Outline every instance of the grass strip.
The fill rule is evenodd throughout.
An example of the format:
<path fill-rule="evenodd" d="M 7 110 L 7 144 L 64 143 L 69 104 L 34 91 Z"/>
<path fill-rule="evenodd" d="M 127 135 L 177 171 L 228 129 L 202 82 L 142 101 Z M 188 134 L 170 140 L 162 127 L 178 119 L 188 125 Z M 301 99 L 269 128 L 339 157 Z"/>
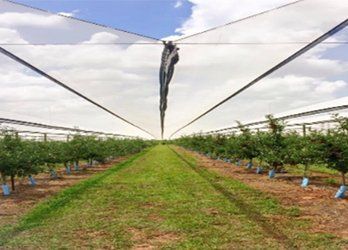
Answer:
<path fill-rule="evenodd" d="M 137 159 L 144 155 L 149 151 L 147 149 L 114 166 L 101 173 L 99 173 L 73 186 L 63 190 L 59 192 L 52 197 L 45 201 L 39 204 L 30 212 L 23 217 L 21 219 L 18 224 L 13 226 L 9 225 L 3 227 L 0 231 L 0 246 L 3 246 L 11 237 L 15 237 L 19 232 L 35 227 L 42 225 L 43 222 L 64 207 L 69 205 L 70 202 L 77 198 L 83 193 L 87 191 L 91 188 L 99 184 L 102 180 L 111 175 L 129 166 Z"/>

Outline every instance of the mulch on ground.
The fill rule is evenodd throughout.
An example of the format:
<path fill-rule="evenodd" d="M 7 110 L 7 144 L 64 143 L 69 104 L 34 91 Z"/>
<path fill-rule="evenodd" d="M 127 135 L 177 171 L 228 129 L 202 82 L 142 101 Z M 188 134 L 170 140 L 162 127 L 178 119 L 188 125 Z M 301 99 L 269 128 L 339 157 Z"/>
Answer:
<path fill-rule="evenodd" d="M 334 196 L 339 186 L 325 184 L 325 179 L 330 178 L 337 178 L 333 175 L 318 173 L 313 173 L 311 177 L 311 184 L 306 188 L 299 187 L 303 176 L 286 173 L 279 174 L 273 179 L 269 179 L 267 173 L 260 175 L 255 173 L 255 169 L 251 170 L 218 160 L 214 160 L 195 152 L 184 150 L 197 159 L 199 165 L 229 177 L 239 180 L 248 185 L 263 192 L 268 193 L 275 197 L 285 206 L 296 206 L 301 210 L 300 217 L 312 221 L 312 231 L 317 232 L 333 234 L 348 240 L 348 199 L 335 199 Z"/>

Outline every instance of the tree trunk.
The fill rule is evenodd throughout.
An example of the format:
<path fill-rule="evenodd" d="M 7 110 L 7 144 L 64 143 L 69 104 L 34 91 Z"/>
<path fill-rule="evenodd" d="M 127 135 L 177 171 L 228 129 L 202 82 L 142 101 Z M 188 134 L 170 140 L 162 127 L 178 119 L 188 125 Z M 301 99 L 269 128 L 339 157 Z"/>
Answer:
<path fill-rule="evenodd" d="M 15 191 L 15 180 L 14 175 L 11 175 L 11 185 L 12 191 Z"/>
<path fill-rule="evenodd" d="M 1 173 L 0 172 L 1 180 L 2 184 L 6 184 L 6 178 L 5 174 Z"/>
<path fill-rule="evenodd" d="M 273 163 L 272 166 L 274 168 L 272 168 L 276 173 L 277 171 L 278 167 L 276 163 Z"/>
<path fill-rule="evenodd" d="M 304 168 L 304 177 L 308 178 L 306 177 L 308 177 L 307 171 L 308 173 L 308 165 L 306 164 Z"/>
<path fill-rule="evenodd" d="M 346 182 L 345 173 L 344 172 L 340 173 L 342 174 L 342 185 L 345 186 L 346 186 Z"/>

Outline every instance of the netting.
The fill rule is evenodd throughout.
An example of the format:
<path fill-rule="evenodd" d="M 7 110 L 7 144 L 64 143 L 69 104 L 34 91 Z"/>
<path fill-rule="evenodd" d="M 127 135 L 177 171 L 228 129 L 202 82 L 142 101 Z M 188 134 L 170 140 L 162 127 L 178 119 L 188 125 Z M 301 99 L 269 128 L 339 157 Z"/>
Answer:
<path fill-rule="evenodd" d="M 300 110 L 301 112 L 320 109 L 325 106 L 329 107 L 331 103 L 335 103 L 348 104 L 347 98 L 337 99 L 347 95 L 348 91 L 347 78 L 347 66 L 346 59 L 336 54 L 345 50 L 346 45 L 335 46 L 334 48 L 330 45 L 319 45 L 312 53 L 308 53 L 297 59 L 270 76 L 264 79 L 246 91 L 240 94 L 181 131 L 180 132 L 184 134 L 188 134 L 207 131 L 232 126 L 236 126 L 236 121 L 240 121 L 244 123 L 263 120 L 267 114 L 273 114 L 280 117 L 287 113 L 292 114 Z M 347 116 L 346 110 L 336 110 L 327 114 L 330 118 L 335 113 Z M 315 117 L 300 117 L 296 122 L 309 121 Z M 318 54 L 323 55 L 318 58 Z"/>
<path fill-rule="evenodd" d="M 69 89 L 65 89 L 4 55 L 0 56 L 1 117 L 74 127 L 79 126 L 83 128 L 151 138 L 151 134 L 158 138 L 161 134 L 161 128 L 159 104 L 160 96 L 159 71 L 163 46 L 162 42 L 152 38 L 56 15 L 5 1 L 0 1 L 0 46 L 43 71 L 83 96 L 78 96 Z M 164 126 L 166 138 L 188 123 L 278 64 L 338 25 L 347 20 L 348 5 L 344 0 L 304 0 L 201 33 L 174 41 L 180 49 L 180 60 L 177 64 L 173 78 L 170 84 Z M 348 37 L 344 29 L 337 34 L 275 72 L 179 132 L 175 136 L 233 126 L 236 119 L 245 122 L 261 118 L 270 113 L 276 114 L 301 107 L 336 99 L 347 95 L 347 64 L 341 53 L 347 46 Z"/>
<path fill-rule="evenodd" d="M 342 97 L 334 100 L 307 106 L 299 108 L 285 112 L 273 114 L 274 117 L 283 121 L 287 129 L 291 130 L 298 129 L 303 130 L 304 126 L 308 126 L 308 129 L 320 130 L 324 130 L 330 128 L 337 123 L 336 115 L 348 117 L 348 97 Z M 268 130 L 268 120 L 264 117 L 260 117 L 259 119 L 244 121 L 243 125 L 254 131 L 262 130 Z M 220 129 L 202 132 L 202 134 L 232 134 L 241 131 L 237 123 L 236 125 Z"/>
<path fill-rule="evenodd" d="M 191 121 L 221 101 L 237 91 L 270 69 L 325 33 L 346 19 L 347 3 L 343 1 L 325 1 L 309 0 L 299 2 L 247 19 L 237 22 L 190 37 L 181 39 L 177 41 L 181 49 L 181 61 L 177 68 L 175 83 L 169 95 L 168 122 L 167 131 L 172 132 Z M 221 106 L 182 131 L 187 134 L 203 130 L 217 128 L 230 125 L 237 120 L 245 121 L 263 116 L 269 113 L 277 113 L 295 108 L 336 98 L 339 93 L 329 92 L 334 88 L 342 85 L 341 92 L 346 83 L 342 79 L 332 81 L 328 80 L 336 75 L 346 71 L 346 65 L 334 59 L 324 58 L 327 51 L 345 47 L 345 45 L 333 43 L 337 41 L 346 41 L 344 31 L 342 31 L 329 40 L 330 44 L 324 44 L 309 51 L 299 58 L 262 80 L 252 87 Z M 323 93 L 327 87 L 328 93 Z M 313 89 L 319 90 L 316 94 Z"/>
<path fill-rule="evenodd" d="M 13 4 L 5 1 L 1 1 L 0 23 L 3 35 L 0 42 L 13 45 L 2 45 L 5 49 L 35 66 L 82 94 L 124 118 L 141 127 L 158 134 L 159 119 L 158 110 L 158 72 L 160 56 L 163 44 L 153 39 L 68 18 Z M 57 89 L 62 96 L 50 94 L 45 96 L 51 100 L 50 105 L 60 106 L 69 98 L 73 98 L 77 103 L 66 104 L 62 113 L 54 111 L 54 115 L 47 117 L 41 116 L 43 120 L 50 120 L 61 125 L 62 119 L 72 121 L 71 115 L 80 120 L 75 124 L 90 127 L 91 123 L 99 122 L 104 129 L 150 137 L 138 129 L 134 129 L 126 124 L 95 108 L 66 91 Z M 46 82 L 45 86 L 38 87 L 33 95 L 41 95 L 41 91 L 55 88 L 54 84 L 43 79 L 24 68 L 19 69 L 13 67 L 13 72 L 27 76 L 36 77 L 38 82 Z M 29 112 L 18 109 L 14 112 L 35 117 L 33 106 Z M 42 109 L 42 104 L 47 107 L 53 107 L 41 102 L 37 107 L 38 110 Z M 10 67 L 7 71 L 7 75 L 11 75 Z M 94 111 L 99 112 L 96 117 Z M 105 120 L 104 116 L 111 117 Z M 8 108 L 2 107 L 8 112 Z M 14 86 L 13 82 L 8 85 Z M 115 120 L 110 124 L 111 119 Z"/>

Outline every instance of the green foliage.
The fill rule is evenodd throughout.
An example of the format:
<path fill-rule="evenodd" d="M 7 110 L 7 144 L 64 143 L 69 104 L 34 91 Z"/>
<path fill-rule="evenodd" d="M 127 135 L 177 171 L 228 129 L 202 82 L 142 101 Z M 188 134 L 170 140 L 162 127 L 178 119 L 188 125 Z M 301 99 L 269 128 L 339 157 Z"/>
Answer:
<path fill-rule="evenodd" d="M 318 165 L 325 166 L 329 169 L 333 169 L 342 173 L 342 182 L 345 186 L 345 175 L 348 171 L 348 118 L 335 116 L 336 121 L 339 126 L 335 129 L 326 134 L 318 131 L 314 131 L 304 136 L 294 132 L 288 133 L 284 132 L 285 124 L 270 115 L 267 117 L 269 130 L 266 132 L 260 132 L 254 133 L 239 123 L 240 134 L 236 135 L 196 135 L 192 137 L 183 137 L 174 141 L 175 144 L 206 154 L 214 158 L 227 158 L 235 160 L 241 159 L 250 160 L 256 158 L 261 162 L 273 169 L 278 170 L 282 169 L 286 165 L 301 165 L 305 166 L 304 176 L 307 176 L 310 165 Z"/>
<path fill-rule="evenodd" d="M 321 164 L 323 161 L 320 156 L 324 149 L 323 144 L 322 146 L 321 142 L 324 136 L 320 133 L 314 132 L 309 135 L 303 136 L 298 135 L 300 134 L 294 133 L 288 134 L 285 139 L 285 143 L 287 146 L 287 154 L 286 163 L 293 165 L 297 165 L 299 164 L 304 165 L 304 176 L 307 177 L 309 166 L 316 164 Z"/>
<path fill-rule="evenodd" d="M 329 134 L 322 138 L 322 144 L 324 148 L 323 160 L 329 168 L 334 169 L 340 172 L 342 177 L 342 185 L 346 185 L 345 174 L 348 173 L 348 142 L 347 138 L 348 134 L 348 118 L 346 118 L 335 116 L 336 120 L 339 124 L 338 129 L 332 131 L 331 130 Z"/>
<path fill-rule="evenodd" d="M 51 172 L 57 165 L 66 164 L 82 160 L 87 161 L 92 161 L 105 162 L 109 159 L 124 155 L 137 153 L 152 143 L 137 139 L 133 140 L 127 139 L 112 139 L 102 140 L 92 136 L 75 135 L 69 142 L 55 141 L 48 141 L 42 142 L 23 140 L 14 132 L 2 132 L 0 135 L 0 171 L 2 182 L 6 182 L 7 177 L 11 177 L 13 187 L 14 189 L 14 182 L 13 180 L 15 176 L 28 176 L 36 174 L 43 171 L 46 165 Z"/>
<path fill-rule="evenodd" d="M 14 134 L 10 132 L 5 132 L 1 134 L 2 138 L 0 145 L 0 171 L 3 183 L 6 181 L 6 176 L 10 176 L 12 177 L 16 175 L 21 168 L 25 163 L 27 155 L 25 149 L 24 151 L 24 146 L 20 139 Z"/>
<path fill-rule="evenodd" d="M 265 134 L 262 141 L 264 148 L 264 156 L 266 161 L 273 170 L 278 170 L 284 166 L 285 160 L 288 156 L 286 149 L 286 144 L 285 137 L 283 133 L 285 125 L 281 122 L 270 115 L 266 117 L 268 120 L 269 132 Z"/>
<path fill-rule="evenodd" d="M 241 158 L 250 160 L 250 162 L 256 157 L 259 155 L 258 140 L 258 138 L 252 134 L 250 130 L 246 128 L 239 122 L 238 122 L 241 133 L 237 138 L 235 146 L 234 152 L 238 153 L 240 159 Z"/>
<path fill-rule="evenodd" d="M 0 249 L 78 249 L 82 248 L 95 249 L 127 249 L 138 248 L 149 242 L 156 249 L 329 249 L 345 249 L 346 244 L 340 240 L 321 233 L 313 233 L 310 220 L 301 217 L 301 211 L 296 207 L 283 207 L 278 200 L 237 180 L 200 167 L 196 160 L 188 154 L 172 150 L 166 146 L 157 146 L 145 153 L 109 169 L 60 192 L 48 200 L 41 203 L 22 218 L 20 222 L 0 229 Z M 141 234 L 141 239 L 135 237 Z"/>
<path fill-rule="evenodd" d="M 43 159 L 43 155 L 44 153 L 42 150 L 41 144 L 40 142 L 30 141 L 21 141 L 22 145 L 23 152 L 25 155 L 22 160 L 21 168 L 19 170 L 16 174 L 19 176 L 28 176 L 36 174 L 43 171 L 44 168 L 42 167 L 44 163 Z"/>

